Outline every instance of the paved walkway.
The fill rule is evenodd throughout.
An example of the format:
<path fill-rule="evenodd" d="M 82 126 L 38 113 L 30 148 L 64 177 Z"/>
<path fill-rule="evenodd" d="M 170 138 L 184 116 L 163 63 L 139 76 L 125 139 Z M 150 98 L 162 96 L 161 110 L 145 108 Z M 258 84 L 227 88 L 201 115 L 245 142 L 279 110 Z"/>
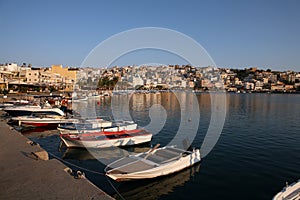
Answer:
<path fill-rule="evenodd" d="M 31 152 L 36 152 L 43 151 L 43 149 L 36 145 L 30 145 L 28 139 L 7 125 L 5 121 L 0 121 L 0 192 L 0 199 L 81 199 L 113 199 L 86 179 L 76 179 L 63 170 L 67 167 L 55 159 L 47 160 L 35 159 Z"/>

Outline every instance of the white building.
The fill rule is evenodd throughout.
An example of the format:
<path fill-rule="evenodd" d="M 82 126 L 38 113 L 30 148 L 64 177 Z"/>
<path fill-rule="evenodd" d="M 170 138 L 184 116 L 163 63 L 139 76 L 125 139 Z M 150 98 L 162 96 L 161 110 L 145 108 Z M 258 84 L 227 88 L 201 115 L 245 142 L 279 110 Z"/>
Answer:
<path fill-rule="evenodd" d="M 186 88 L 187 86 L 187 81 L 183 80 L 181 80 L 181 86 L 182 88 Z"/>
<path fill-rule="evenodd" d="M 132 86 L 135 87 L 139 85 L 144 85 L 144 80 L 142 78 L 138 77 L 133 77 L 133 82 Z"/>
<path fill-rule="evenodd" d="M 20 70 L 20 66 L 19 68 L 18 65 L 15 63 L 11 63 L 7 64 L 6 66 L 4 66 L 6 70 L 11 72 L 15 72 Z"/>
<path fill-rule="evenodd" d="M 245 89 L 248 90 L 253 90 L 254 88 L 254 83 L 249 82 L 245 82 L 244 85 Z"/>

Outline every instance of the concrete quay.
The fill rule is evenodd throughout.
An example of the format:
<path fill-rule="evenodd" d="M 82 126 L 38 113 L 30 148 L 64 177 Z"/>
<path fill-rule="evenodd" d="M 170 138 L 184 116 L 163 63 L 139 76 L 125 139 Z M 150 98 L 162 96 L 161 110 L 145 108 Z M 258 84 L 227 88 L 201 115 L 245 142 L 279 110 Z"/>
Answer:
<path fill-rule="evenodd" d="M 102 199 L 114 199 L 95 186 L 85 178 L 76 179 L 64 170 L 68 168 L 59 161 L 55 159 L 48 160 L 48 153 L 37 145 L 31 145 L 32 142 L 24 136 L 7 125 L 5 120 L 0 120 L 0 145 L 1 149 L 0 154 L 0 199 L 81 199 Z"/>

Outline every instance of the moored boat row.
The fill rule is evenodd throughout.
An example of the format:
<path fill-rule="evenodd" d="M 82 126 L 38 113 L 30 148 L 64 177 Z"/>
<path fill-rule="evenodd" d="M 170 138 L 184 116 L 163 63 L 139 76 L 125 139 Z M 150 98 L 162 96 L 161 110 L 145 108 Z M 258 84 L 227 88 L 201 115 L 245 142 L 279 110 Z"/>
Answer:
<path fill-rule="evenodd" d="M 25 105 L 27 106 L 19 106 L 5 107 L 4 110 L 11 115 L 13 121 L 17 121 L 20 126 L 29 126 L 38 127 L 57 128 L 60 133 L 59 136 L 61 140 L 67 148 L 97 148 L 124 147 L 151 142 L 153 134 L 144 129 L 138 128 L 138 125 L 133 121 L 117 121 L 107 120 L 101 117 L 94 119 L 85 119 L 73 117 L 68 118 L 61 109 L 48 106 Z M 105 170 L 107 176 L 117 181 L 136 180 L 156 177 L 170 174 L 182 170 L 195 164 L 201 162 L 200 152 L 198 148 L 191 151 L 182 150 L 173 146 L 167 146 L 160 148 L 156 147 L 148 151 L 134 155 L 124 157 L 108 165 Z M 85 101 L 85 99 L 80 99 L 80 101 Z"/>
<path fill-rule="evenodd" d="M 67 118 L 62 110 L 54 108 L 47 104 L 47 106 L 43 107 L 35 105 L 17 106 L 5 108 L 5 111 L 12 116 L 11 120 L 17 122 L 19 126 L 28 127 L 38 127 L 57 128 L 60 132 L 60 137 L 66 146 L 71 148 L 75 147 L 84 148 L 99 148 L 117 146 L 129 146 L 149 142 L 151 142 L 152 134 L 142 129 L 138 129 L 137 124 L 132 121 L 118 121 L 114 122 L 110 120 L 106 120 L 103 118 L 90 119 L 72 118 Z"/>

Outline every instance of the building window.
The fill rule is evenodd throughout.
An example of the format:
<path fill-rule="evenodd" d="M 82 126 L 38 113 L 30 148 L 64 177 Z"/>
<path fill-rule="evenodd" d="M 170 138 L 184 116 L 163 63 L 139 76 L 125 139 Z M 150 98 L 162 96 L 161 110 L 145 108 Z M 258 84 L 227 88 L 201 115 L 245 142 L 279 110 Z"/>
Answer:
<path fill-rule="evenodd" d="M 29 73 L 29 77 L 31 74 L 32 73 Z"/>
<path fill-rule="evenodd" d="M 37 79 L 34 79 L 34 81 L 37 81 Z"/>
<path fill-rule="evenodd" d="M 31 81 L 31 79 L 28 80 Z"/>

